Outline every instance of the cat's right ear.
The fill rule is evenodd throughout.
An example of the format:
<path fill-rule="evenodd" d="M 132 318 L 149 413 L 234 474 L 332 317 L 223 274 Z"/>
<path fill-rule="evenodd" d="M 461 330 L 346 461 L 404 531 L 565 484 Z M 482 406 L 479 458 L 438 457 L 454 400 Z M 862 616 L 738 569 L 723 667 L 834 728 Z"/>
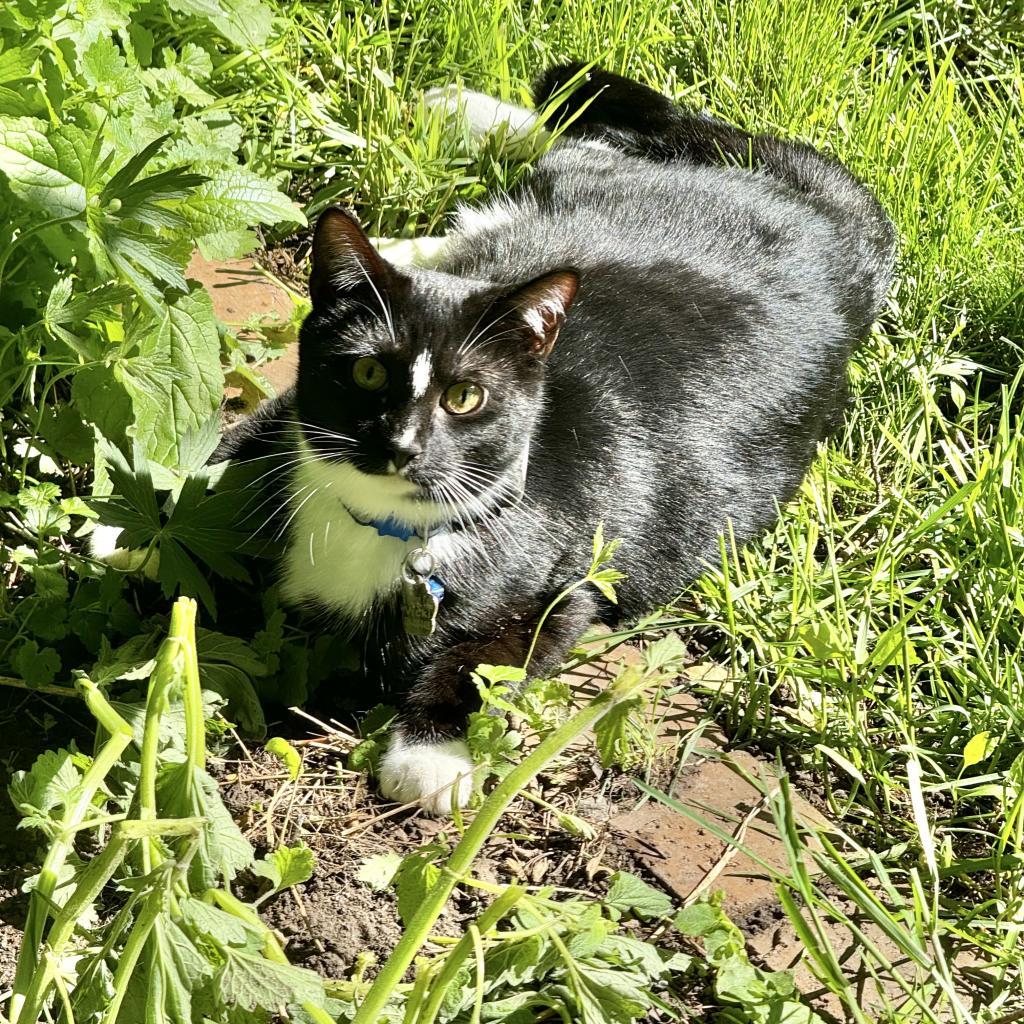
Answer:
<path fill-rule="evenodd" d="M 340 207 L 329 207 L 318 217 L 312 245 L 312 266 L 310 278 L 310 295 L 314 306 L 328 305 L 335 299 L 361 287 L 371 286 L 381 295 L 390 285 L 391 266 L 380 256 L 354 216 Z"/>

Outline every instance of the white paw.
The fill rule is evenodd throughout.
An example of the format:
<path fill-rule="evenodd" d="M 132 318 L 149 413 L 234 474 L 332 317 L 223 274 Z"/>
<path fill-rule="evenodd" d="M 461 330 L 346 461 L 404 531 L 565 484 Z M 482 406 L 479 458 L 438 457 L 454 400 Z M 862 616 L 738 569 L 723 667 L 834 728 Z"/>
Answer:
<path fill-rule="evenodd" d="M 454 789 L 455 804 L 461 808 L 466 805 L 472 793 L 473 785 L 472 776 L 473 766 L 467 745 L 462 740 L 451 740 L 438 743 L 411 743 L 395 733 L 380 763 L 380 788 L 386 798 L 402 803 L 418 802 L 428 814 L 440 816 L 451 813 Z"/>
<path fill-rule="evenodd" d="M 379 253 L 391 263 L 398 266 L 410 266 L 430 268 L 436 265 L 440 260 L 448 241 L 445 236 L 433 236 L 408 239 L 394 238 L 372 238 L 371 240 Z"/>
<path fill-rule="evenodd" d="M 115 569 L 126 572 L 134 572 L 140 569 L 147 578 L 155 580 L 159 569 L 159 552 L 154 552 L 147 557 L 147 551 L 143 549 L 129 549 L 118 546 L 118 541 L 122 532 L 121 528 L 98 523 L 93 529 L 88 538 L 88 549 L 91 556 Z"/>
<path fill-rule="evenodd" d="M 429 110 L 439 110 L 449 119 L 462 123 L 475 141 L 481 141 L 490 133 L 501 127 L 505 128 L 505 139 L 507 143 L 520 144 L 529 140 L 542 141 L 549 134 L 538 126 L 539 119 L 534 111 L 501 101 L 483 93 L 462 89 L 457 83 L 446 87 L 430 89 L 423 94 L 424 105 Z"/>

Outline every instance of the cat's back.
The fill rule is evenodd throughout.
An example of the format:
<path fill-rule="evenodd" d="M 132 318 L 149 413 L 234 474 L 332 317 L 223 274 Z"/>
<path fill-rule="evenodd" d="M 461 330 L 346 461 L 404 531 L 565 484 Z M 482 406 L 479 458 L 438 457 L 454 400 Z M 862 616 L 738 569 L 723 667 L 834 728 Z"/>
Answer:
<path fill-rule="evenodd" d="M 740 304 L 752 301 L 789 328 L 801 321 L 820 335 L 823 326 L 812 320 L 842 318 L 836 330 L 845 336 L 844 323 L 856 334 L 873 320 L 888 281 L 889 254 L 874 244 L 866 221 L 847 218 L 769 175 L 740 168 L 700 165 L 682 161 L 660 163 L 627 154 L 603 142 L 574 140 L 553 148 L 518 192 L 460 212 L 442 268 L 459 274 L 495 279 L 525 279 L 560 265 L 574 266 L 583 274 L 583 295 L 592 292 L 591 305 L 628 300 L 633 310 L 678 317 L 701 293 L 727 291 Z"/>

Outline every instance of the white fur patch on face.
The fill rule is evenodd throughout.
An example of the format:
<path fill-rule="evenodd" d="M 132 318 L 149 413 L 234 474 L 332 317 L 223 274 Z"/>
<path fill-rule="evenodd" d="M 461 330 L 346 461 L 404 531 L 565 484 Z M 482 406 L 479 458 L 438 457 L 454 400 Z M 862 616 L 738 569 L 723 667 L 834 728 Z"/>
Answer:
<path fill-rule="evenodd" d="M 415 359 L 411 367 L 412 397 L 418 399 L 425 395 L 430 382 L 432 371 L 432 361 L 429 352 L 423 350 Z"/>
<path fill-rule="evenodd" d="M 428 814 L 439 816 L 450 814 L 453 802 L 461 808 L 466 805 L 472 793 L 473 785 L 472 776 L 473 766 L 467 745 L 461 740 L 451 740 L 438 743 L 418 743 L 408 741 L 395 732 L 380 765 L 380 789 L 386 798 L 403 804 L 417 802 Z"/>

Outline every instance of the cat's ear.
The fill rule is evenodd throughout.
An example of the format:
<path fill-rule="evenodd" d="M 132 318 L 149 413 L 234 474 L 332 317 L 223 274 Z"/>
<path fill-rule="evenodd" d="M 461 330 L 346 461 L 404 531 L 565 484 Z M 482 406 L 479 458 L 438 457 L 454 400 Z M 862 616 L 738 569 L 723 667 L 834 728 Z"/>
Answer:
<path fill-rule="evenodd" d="M 498 301 L 505 311 L 502 316 L 514 315 L 518 317 L 524 326 L 527 340 L 527 350 L 530 355 L 542 360 L 546 359 L 554 347 L 559 332 L 579 287 L 579 276 L 573 269 L 561 269 L 543 274 L 505 295 Z"/>
<path fill-rule="evenodd" d="M 322 305 L 347 292 L 370 285 L 381 294 L 389 287 L 392 271 L 389 263 L 380 256 L 354 216 L 340 207 L 329 207 L 321 213 L 316 225 L 312 246 L 312 267 L 310 279 L 310 295 L 314 305 Z"/>

